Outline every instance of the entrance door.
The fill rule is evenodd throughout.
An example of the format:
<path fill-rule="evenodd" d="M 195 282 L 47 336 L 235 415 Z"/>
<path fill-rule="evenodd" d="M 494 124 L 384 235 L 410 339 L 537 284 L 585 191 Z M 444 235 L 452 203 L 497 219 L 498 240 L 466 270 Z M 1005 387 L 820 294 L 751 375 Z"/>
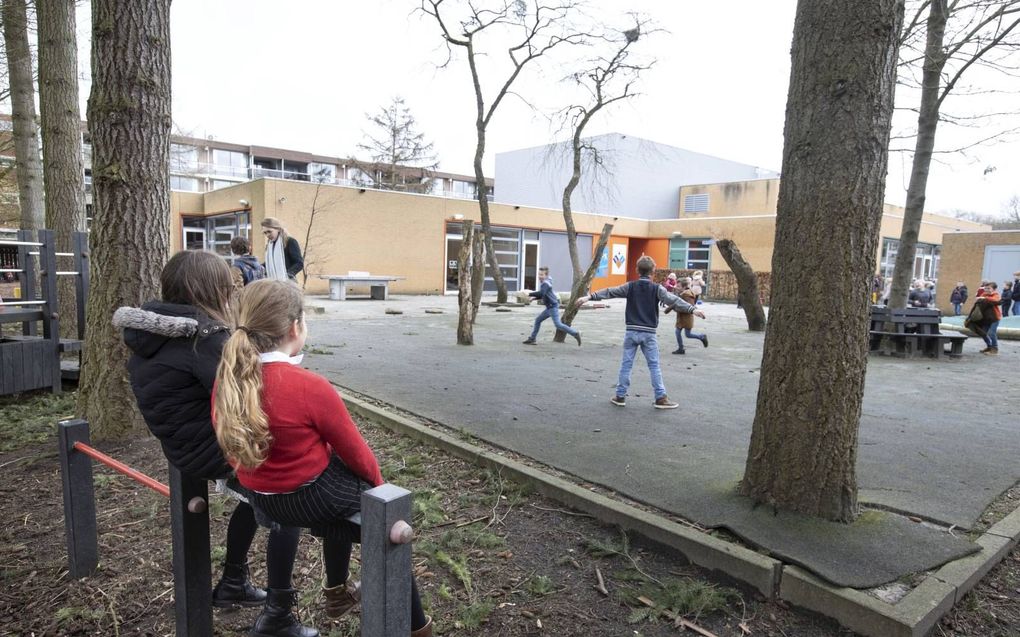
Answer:
<path fill-rule="evenodd" d="M 538 290 L 537 274 L 539 245 L 538 242 L 534 242 L 526 241 L 524 247 L 524 266 L 523 289 L 532 290 Z"/>
<path fill-rule="evenodd" d="M 205 238 L 206 236 L 205 228 L 195 228 L 185 227 L 183 241 L 185 250 L 204 250 L 206 246 Z"/>
<path fill-rule="evenodd" d="M 458 278 L 459 274 L 458 261 L 463 239 L 461 235 L 448 235 L 446 239 L 446 259 L 445 274 L 446 282 L 445 289 L 446 293 L 456 293 L 458 290 Z"/>

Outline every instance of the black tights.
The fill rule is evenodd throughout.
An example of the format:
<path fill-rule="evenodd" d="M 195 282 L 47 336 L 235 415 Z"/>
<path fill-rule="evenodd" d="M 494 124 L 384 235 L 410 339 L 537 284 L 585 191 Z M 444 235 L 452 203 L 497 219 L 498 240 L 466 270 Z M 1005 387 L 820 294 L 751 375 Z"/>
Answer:
<path fill-rule="evenodd" d="M 291 589 L 291 576 L 299 541 L 301 529 L 296 527 L 279 527 L 279 530 L 271 530 L 269 534 L 266 557 L 269 589 Z M 244 502 L 238 502 L 228 524 L 226 543 L 226 563 L 237 565 L 246 563 L 249 550 L 257 528 L 257 524 L 252 506 Z"/>

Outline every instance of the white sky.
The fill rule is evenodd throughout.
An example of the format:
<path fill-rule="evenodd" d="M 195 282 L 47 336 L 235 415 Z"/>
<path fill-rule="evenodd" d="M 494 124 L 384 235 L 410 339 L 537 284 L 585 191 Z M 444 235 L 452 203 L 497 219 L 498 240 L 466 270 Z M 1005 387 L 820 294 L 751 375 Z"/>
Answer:
<path fill-rule="evenodd" d="M 448 68 L 436 68 L 447 58 L 434 21 L 415 12 L 419 0 L 293 0 L 174 0 L 172 5 L 173 113 L 176 126 L 184 133 L 238 143 L 278 147 L 339 156 L 353 155 L 366 127 L 365 114 L 386 105 L 395 94 L 403 97 L 429 140 L 433 141 L 443 170 L 470 174 L 475 145 L 473 92 L 465 59 L 456 56 Z M 779 171 L 781 167 L 785 107 L 795 0 L 627 0 L 592 0 L 596 11 L 614 24 L 632 24 L 623 11 L 638 11 L 667 31 L 641 40 L 640 49 L 658 62 L 642 77 L 638 99 L 603 112 L 587 129 L 590 134 L 618 132 Z M 932 166 L 926 209 L 933 211 L 962 209 L 998 215 L 1008 197 L 1020 193 L 1020 146 L 1014 141 L 971 151 L 970 157 L 946 156 Z M 492 177 L 495 152 L 543 144 L 565 138 L 543 117 L 512 98 L 501 105 L 488 134 L 485 170 Z M 515 88 L 550 111 L 569 95 L 557 82 L 567 71 L 561 59 L 525 73 Z M 910 154 L 892 153 L 886 201 L 903 205 Z M 88 32 L 88 6 L 79 11 L 80 41 Z M 482 82 L 493 95 L 496 72 Z M 940 127 L 943 143 L 953 143 L 948 130 Z M 81 67 L 87 62 L 87 43 L 82 42 Z M 82 113 L 89 84 L 82 86 Z M 484 62 L 498 61 L 502 55 L 496 52 Z"/>

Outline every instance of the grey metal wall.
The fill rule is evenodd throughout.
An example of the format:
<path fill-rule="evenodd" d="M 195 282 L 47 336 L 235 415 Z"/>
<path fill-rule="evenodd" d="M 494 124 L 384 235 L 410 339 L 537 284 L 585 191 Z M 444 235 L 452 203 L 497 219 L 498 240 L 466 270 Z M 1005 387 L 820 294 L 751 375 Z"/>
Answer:
<path fill-rule="evenodd" d="M 541 232 L 539 239 L 539 267 L 548 266 L 553 280 L 554 288 L 557 292 L 569 292 L 573 282 L 572 266 L 570 260 L 567 238 L 566 233 Z M 577 239 L 577 247 L 582 269 L 586 268 L 590 261 L 593 248 L 593 236 L 589 234 L 578 234 Z"/>

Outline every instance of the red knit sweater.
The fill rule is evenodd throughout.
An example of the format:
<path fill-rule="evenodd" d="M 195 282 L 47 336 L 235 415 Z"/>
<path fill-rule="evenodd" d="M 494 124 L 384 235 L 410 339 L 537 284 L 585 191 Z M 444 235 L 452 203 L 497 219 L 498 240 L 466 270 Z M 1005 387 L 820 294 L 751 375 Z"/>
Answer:
<path fill-rule="evenodd" d="M 267 416 L 272 441 L 266 461 L 254 470 L 240 469 L 232 459 L 240 483 L 249 489 L 265 493 L 285 493 L 294 491 L 317 478 L 327 466 L 332 449 L 355 475 L 376 487 L 383 483 L 378 463 L 350 416 L 343 401 L 325 378 L 286 362 L 263 363 L 263 381 L 262 406 Z"/>

